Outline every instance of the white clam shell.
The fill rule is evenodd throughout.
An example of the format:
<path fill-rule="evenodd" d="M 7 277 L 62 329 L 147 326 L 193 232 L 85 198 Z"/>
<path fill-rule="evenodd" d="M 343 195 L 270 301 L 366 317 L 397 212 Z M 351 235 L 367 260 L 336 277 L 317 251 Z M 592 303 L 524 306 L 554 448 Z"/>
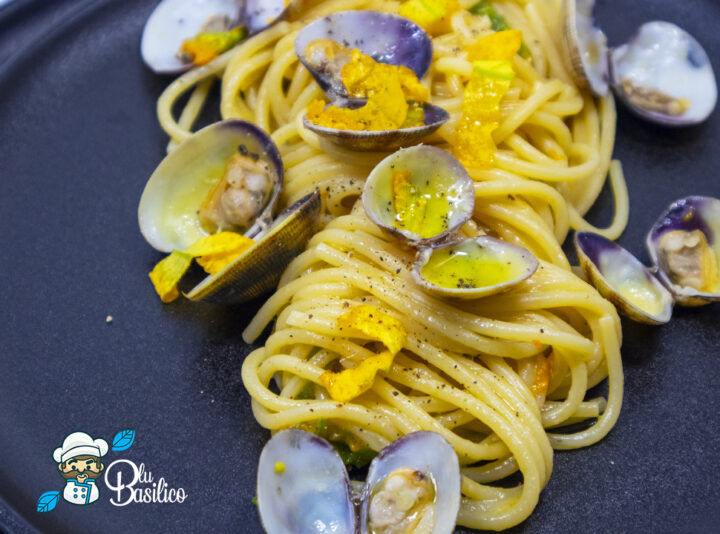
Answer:
<path fill-rule="evenodd" d="M 199 239 L 208 235 L 201 225 L 196 211 L 214 184 L 221 178 L 227 161 L 242 145 L 268 163 L 274 182 L 273 193 L 253 226 L 244 233 L 251 238 L 269 224 L 282 186 L 284 168 L 277 148 L 267 134 L 251 123 L 240 120 L 227 120 L 215 123 L 195 133 L 162 160 L 148 181 L 143 192 L 138 209 L 138 219 L 141 232 L 150 245 L 162 252 L 185 249 Z"/>
<path fill-rule="evenodd" d="M 215 16 L 227 16 L 234 26 L 240 22 L 242 15 L 242 3 L 237 0 L 162 0 L 156 7 L 146 22 L 141 39 L 141 53 L 144 63 L 156 73 L 180 73 L 192 67 L 192 63 L 181 60 L 177 55 L 181 47 L 183 40 L 192 38 L 199 33 L 209 18 Z"/>
<path fill-rule="evenodd" d="M 344 465 L 338 454 L 328 442 L 310 433 L 295 429 L 279 431 L 265 446 L 259 460 L 257 484 L 257 501 L 262 523 L 268 534 L 315 534 L 355 534 L 355 515 L 350 496 L 349 479 Z M 279 461 L 285 469 L 280 473 L 276 466 Z"/>
<path fill-rule="evenodd" d="M 610 56 L 611 77 L 614 91 L 633 112 L 646 120 L 670 126 L 682 126 L 696 124 L 705 120 L 715 108 L 717 97 L 717 85 L 711 62 L 701 45 L 685 30 L 669 22 L 653 21 L 642 25 L 635 36 L 627 43 L 611 51 Z M 687 103 L 688 107 L 681 113 L 673 114 L 650 108 L 627 92 L 623 81 L 639 89 L 648 90 Z"/>
<path fill-rule="evenodd" d="M 435 483 L 435 523 L 431 534 L 449 534 L 454 531 L 461 498 L 461 477 L 457 455 L 451 445 L 437 432 L 419 431 L 407 435 L 393 442 L 382 450 L 370 465 L 364 490 L 360 513 L 360 527 L 363 534 L 368 533 L 368 514 L 369 500 L 377 487 L 390 473 L 400 468 L 410 468 L 430 476 Z"/>

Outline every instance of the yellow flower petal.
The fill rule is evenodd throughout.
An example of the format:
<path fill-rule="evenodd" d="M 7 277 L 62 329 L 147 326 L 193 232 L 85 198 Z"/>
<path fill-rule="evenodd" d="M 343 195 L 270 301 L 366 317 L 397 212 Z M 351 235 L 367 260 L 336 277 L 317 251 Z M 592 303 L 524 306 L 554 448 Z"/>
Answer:
<path fill-rule="evenodd" d="M 195 65 L 204 65 L 234 46 L 247 36 L 247 30 L 243 27 L 237 27 L 230 30 L 222 32 L 201 32 L 194 37 L 183 41 L 181 47 L 181 54 L 189 56 Z"/>
<path fill-rule="evenodd" d="M 346 334 L 352 336 L 354 331 L 373 339 L 379 340 L 386 346 L 393 356 L 401 350 L 407 338 L 407 334 L 401 322 L 390 315 L 381 311 L 370 305 L 362 305 L 354 307 L 349 311 L 338 318 L 337 323 L 338 328 L 349 330 Z"/>
<path fill-rule="evenodd" d="M 173 251 L 170 255 L 158 263 L 149 275 L 155 289 L 162 301 L 166 303 L 171 302 L 179 296 L 177 285 L 189 267 L 192 261 L 192 256 L 178 251 Z"/>
<path fill-rule="evenodd" d="M 499 60 L 512 61 L 513 57 L 517 54 L 522 45 L 522 32 L 519 30 L 507 30 L 493 33 L 480 38 L 477 42 L 471 45 L 466 48 L 467 56 L 468 61 L 489 60 Z"/>
<path fill-rule="evenodd" d="M 453 14 L 460 9 L 460 3 L 456 0 L 408 0 L 400 6 L 399 14 L 413 21 L 425 29 L 429 34 L 434 35 L 449 32 L 451 28 L 450 20 Z"/>
<path fill-rule="evenodd" d="M 163 302 L 171 302 L 179 297 L 177 285 L 189 267 L 194 257 L 208 274 L 215 274 L 253 245 L 254 241 L 242 235 L 231 232 L 222 232 L 199 239 L 184 251 L 175 250 L 167 257 L 157 264 L 149 276 L 158 294 Z"/>
<path fill-rule="evenodd" d="M 392 352 L 387 351 L 367 358 L 354 367 L 336 373 L 328 370 L 319 377 L 319 383 L 326 388 L 332 399 L 338 402 L 349 402 L 368 390 L 372 387 L 378 371 L 383 370 L 389 370 L 394 356 Z"/>

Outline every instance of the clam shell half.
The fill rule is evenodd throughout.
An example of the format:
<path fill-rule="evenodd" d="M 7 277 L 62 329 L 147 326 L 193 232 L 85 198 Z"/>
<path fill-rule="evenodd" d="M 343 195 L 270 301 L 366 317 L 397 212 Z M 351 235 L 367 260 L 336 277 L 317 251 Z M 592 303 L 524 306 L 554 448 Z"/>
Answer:
<path fill-rule="evenodd" d="M 446 150 L 427 145 L 419 145 L 399 150 L 385 158 L 373 169 L 365 183 L 362 195 L 363 206 L 370 219 L 381 227 L 415 245 L 421 246 L 440 241 L 455 231 L 471 217 L 474 206 L 474 189 L 472 180 L 460 162 Z M 400 183 L 400 179 L 404 178 L 406 183 Z M 402 201 L 402 207 L 396 204 Z"/>
<path fill-rule="evenodd" d="M 320 193 L 316 191 L 307 195 L 279 215 L 267 233 L 256 243 L 218 273 L 209 276 L 185 295 L 189 299 L 195 301 L 230 303 L 241 303 L 251 300 L 275 289 L 283 272 L 292 260 L 304 250 L 305 246 L 315 230 L 315 223 L 321 207 Z"/>
<path fill-rule="evenodd" d="M 702 232 L 708 248 L 708 253 L 713 257 L 707 258 L 710 264 L 714 263 L 715 275 L 717 277 L 717 268 L 720 264 L 720 200 L 712 197 L 696 196 L 690 196 L 674 202 L 663 212 L 653 226 L 646 240 L 647 249 L 654 264 L 658 266 L 657 276 L 673 295 L 677 303 L 686 306 L 694 306 L 720 300 L 720 286 L 714 291 L 699 291 L 693 287 L 683 286 L 675 282 L 662 247 L 663 237 L 673 231 L 688 232 Z M 713 266 L 705 264 L 704 268 L 713 268 Z"/>
<path fill-rule="evenodd" d="M 418 25 L 406 18 L 395 15 L 373 11 L 354 10 L 335 13 L 314 21 L 301 30 L 295 41 L 295 52 L 301 62 L 306 66 L 322 89 L 332 100 L 348 96 L 342 81 L 327 73 L 317 70 L 309 63 L 305 53 L 309 43 L 317 39 L 329 39 L 349 48 L 356 48 L 379 62 L 408 67 L 421 79 L 429 68 L 433 56 L 431 40 L 425 31 Z"/>
<path fill-rule="evenodd" d="M 506 291 L 534 274 L 539 265 L 537 259 L 526 249 L 489 236 L 479 236 L 474 238 L 455 241 L 421 249 L 418 254 L 412 273 L 416 281 L 429 292 L 442 297 L 451 297 L 465 299 L 474 299 Z"/>
<path fill-rule="evenodd" d="M 707 54 L 698 41 L 680 27 L 668 22 L 656 21 L 643 24 L 628 43 L 612 50 L 610 54 L 610 70 L 613 89 L 627 107 L 638 116 L 647 120 L 669 126 L 686 126 L 704 121 L 714 109 L 717 99 L 717 86 L 712 66 Z"/>
<path fill-rule="evenodd" d="M 595 96 L 601 97 L 606 95 L 609 89 L 608 78 L 607 39 L 604 33 L 595 24 L 593 18 L 594 0 L 564 0 L 563 8 L 564 12 L 563 43 L 565 50 L 564 58 L 572 76 L 580 86 L 589 88 Z"/>
<path fill-rule="evenodd" d="M 431 478 L 435 488 L 434 511 L 434 523 L 431 534 L 449 534 L 454 531 L 461 495 L 461 478 L 457 455 L 451 445 L 438 433 L 418 430 L 395 441 L 380 451 L 370 465 L 363 493 L 360 514 L 360 525 L 362 534 L 369 533 L 368 509 L 370 505 L 370 500 L 382 482 L 396 469 L 410 468 Z"/>
<path fill-rule="evenodd" d="M 138 219 L 141 232 L 149 244 L 159 251 L 168 253 L 174 250 L 183 250 L 208 233 L 202 226 L 196 212 L 209 192 L 222 176 L 227 161 L 242 145 L 251 153 L 255 154 L 268 165 L 274 185 L 270 197 L 256 221 L 244 234 L 251 238 L 270 224 L 283 182 L 283 166 L 278 149 L 266 133 L 250 122 L 239 120 L 227 120 L 215 123 L 195 133 L 164 158 L 149 179 L 142 194 L 138 210 Z"/>
<path fill-rule="evenodd" d="M 141 40 L 141 55 L 146 65 L 156 73 L 167 74 L 179 73 L 187 70 L 193 66 L 192 62 L 181 59 L 178 55 L 183 41 L 192 38 L 200 32 L 211 17 L 226 17 L 228 29 L 240 24 L 243 16 L 243 3 L 237 0 L 162 0 L 152 12 L 144 27 Z"/>
<path fill-rule="evenodd" d="M 356 518 L 350 498 L 350 489 L 348 475 L 340 456 L 327 441 L 307 432 L 296 429 L 287 429 L 276 433 L 265 446 L 260 456 L 257 480 L 257 504 L 263 526 L 268 534 L 328 533 L 341 534 L 354 534 L 356 529 Z"/>
<path fill-rule="evenodd" d="M 627 250 L 602 236 L 589 232 L 575 232 L 574 244 L 581 265 L 589 281 L 597 288 L 601 295 L 613 303 L 620 312 L 635 321 L 651 324 L 665 324 L 672 318 L 673 297 L 643 264 Z"/>
<path fill-rule="evenodd" d="M 304 127 L 335 144 L 349 149 L 363 151 L 390 151 L 397 148 L 413 145 L 439 128 L 449 119 L 449 114 L 443 108 L 427 103 L 423 103 L 424 115 L 424 124 L 420 126 L 391 130 L 369 131 L 341 130 L 316 125 L 304 117 L 303 121 Z M 336 102 L 329 104 L 343 107 L 359 107 L 365 103 L 357 100 L 348 101 L 341 103 Z"/>

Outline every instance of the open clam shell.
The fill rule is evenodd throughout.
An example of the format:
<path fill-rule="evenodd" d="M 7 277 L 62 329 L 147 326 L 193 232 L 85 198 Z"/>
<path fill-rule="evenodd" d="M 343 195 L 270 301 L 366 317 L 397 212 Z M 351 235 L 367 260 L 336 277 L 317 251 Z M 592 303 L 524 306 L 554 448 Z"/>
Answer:
<path fill-rule="evenodd" d="M 604 33 L 595 25 L 593 17 L 594 0 L 564 0 L 564 9 L 563 43 L 565 48 L 565 59 L 572 75 L 578 85 L 589 88 L 595 96 L 604 97 L 608 92 L 608 84 L 607 39 Z"/>
<path fill-rule="evenodd" d="M 182 72 L 192 67 L 192 62 L 184 60 L 178 54 L 184 40 L 192 38 L 203 30 L 209 23 L 217 29 L 224 31 L 240 24 L 243 16 L 243 3 L 237 0 L 161 0 L 147 20 L 143 30 L 141 41 L 141 53 L 144 63 L 155 72 L 169 74 Z"/>
<path fill-rule="evenodd" d="M 661 215 L 653 226 L 647 237 L 646 243 L 651 259 L 658 267 L 658 277 L 672 293 L 677 303 L 692 306 L 720 300 L 720 280 L 718 280 L 718 266 L 720 266 L 720 200 L 711 197 L 691 196 L 672 203 Z"/>
<path fill-rule="evenodd" d="M 454 531 L 461 495 L 461 479 L 457 455 L 451 445 L 441 436 L 435 432 L 419 431 L 400 438 L 383 449 L 371 463 L 363 492 L 360 513 L 360 525 L 362 533 L 377 532 L 372 528 L 373 520 L 381 521 L 389 515 L 384 502 L 397 501 L 396 495 L 408 490 L 416 495 L 422 490 L 417 487 L 424 483 L 431 485 L 434 491 L 434 498 L 424 511 L 416 500 L 418 520 L 424 527 L 421 531 L 436 534 L 449 534 Z M 415 526 L 412 531 L 420 530 L 419 526 Z M 389 482 L 393 475 L 397 480 Z"/>
<path fill-rule="evenodd" d="M 461 163 L 447 151 L 429 145 L 419 145 L 409 148 L 401 149 L 382 160 L 371 172 L 364 186 L 362 200 L 365 211 L 373 222 L 394 234 L 417 245 L 426 245 L 444 239 L 471 218 L 474 206 L 474 187 L 471 179 Z"/>
<path fill-rule="evenodd" d="M 466 299 L 473 299 L 503 292 L 531 276 L 538 269 L 538 261 L 528 250 L 489 236 L 479 236 L 475 238 L 455 241 L 421 249 L 418 254 L 412 273 L 416 281 L 428 291 L 439 296 Z"/>
<path fill-rule="evenodd" d="M 242 303 L 253 299 L 275 289 L 283 272 L 292 260 L 303 251 L 308 241 L 315 231 L 315 223 L 321 207 L 320 193 L 316 191 L 307 195 L 280 214 L 268 231 L 251 247 L 216 274 L 208 276 L 184 296 L 193 301 L 231 303 Z"/>
<path fill-rule="evenodd" d="M 589 232 L 575 232 L 574 243 L 580 263 L 588 279 L 604 297 L 611 301 L 621 313 L 636 321 L 651 324 L 666 324 L 672 316 L 673 297 L 642 263 L 624 248 L 600 235 Z"/>
<path fill-rule="evenodd" d="M 263 526 L 268 534 L 286 534 L 331 532 L 337 534 L 354 534 L 356 530 L 356 519 L 350 496 L 350 486 L 347 472 L 339 455 L 327 441 L 312 434 L 296 429 L 288 429 L 277 432 L 265 446 L 260 456 L 257 480 L 257 504 Z"/>
<path fill-rule="evenodd" d="M 424 117 L 424 125 L 415 127 L 401 128 L 393 130 L 367 131 L 343 130 L 316 125 L 304 117 L 303 123 L 306 128 L 336 144 L 353 150 L 368 151 L 390 151 L 397 148 L 413 145 L 439 128 L 449 119 L 449 114 L 444 109 L 429 103 L 423 103 Z M 342 103 L 335 102 L 330 104 L 344 107 L 360 107 L 365 103 L 357 100 L 349 101 Z"/>
<path fill-rule="evenodd" d="M 243 234 L 251 238 L 270 224 L 283 182 L 283 167 L 279 151 L 267 134 L 250 122 L 239 120 L 226 120 L 211 125 L 197 132 L 181 144 L 178 148 L 163 159 L 148 181 L 141 197 L 138 212 L 140 230 L 150 245 L 160 251 L 184 250 L 197 240 L 208 235 L 199 218 L 198 211 L 204 200 L 223 175 L 226 163 L 240 148 L 257 157 L 257 161 L 266 167 L 269 177 L 272 181 L 272 191 L 257 219 Z"/>
<path fill-rule="evenodd" d="M 694 124 L 704 121 L 714 109 L 717 99 L 717 86 L 712 66 L 706 52 L 696 39 L 676 25 L 668 22 L 654 21 L 642 25 L 635 36 L 627 43 L 610 52 L 610 69 L 613 88 L 630 110 L 645 119 L 669 126 L 681 126 Z"/>
<path fill-rule="evenodd" d="M 607 95 L 609 86 L 631 112 L 646 120 L 668 126 L 685 126 L 703 122 L 714 109 L 717 99 L 717 85 L 712 66 L 704 49 L 688 32 L 669 22 L 655 21 L 643 24 L 629 42 L 614 49 L 608 49 L 606 35 L 593 23 L 594 0 L 564 0 L 564 37 L 565 61 L 578 84 L 591 90 L 595 96 L 601 97 Z"/>
<path fill-rule="evenodd" d="M 193 67 L 192 61 L 182 58 L 179 53 L 184 40 L 193 38 L 202 31 L 226 31 L 238 26 L 244 26 L 250 34 L 256 33 L 284 18 L 295 7 L 292 1 L 280 0 L 161 0 L 146 22 L 141 39 L 141 54 L 145 64 L 155 72 L 162 74 L 171 74 L 183 72 Z"/>
<path fill-rule="evenodd" d="M 335 13 L 314 21 L 301 30 L 295 41 L 295 51 L 300 61 L 306 66 L 322 89 L 332 99 L 348 96 L 343 84 L 335 69 L 322 68 L 325 63 L 323 59 L 317 60 L 306 54 L 308 45 L 318 39 L 328 39 L 348 48 L 356 48 L 379 62 L 395 65 L 402 65 L 412 70 L 420 80 L 427 71 L 432 59 L 432 43 L 426 32 L 418 25 L 404 17 L 373 11 L 354 10 Z"/>

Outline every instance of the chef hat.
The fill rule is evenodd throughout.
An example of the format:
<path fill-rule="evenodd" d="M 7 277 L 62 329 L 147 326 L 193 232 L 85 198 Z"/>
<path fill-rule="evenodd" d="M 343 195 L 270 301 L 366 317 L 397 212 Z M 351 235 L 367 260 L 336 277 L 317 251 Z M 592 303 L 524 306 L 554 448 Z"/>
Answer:
<path fill-rule="evenodd" d="M 91 436 L 83 432 L 76 432 L 67 436 L 64 441 L 62 446 L 54 450 L 53 455 L 55 462 L 60 463 L 81 455 L 91 455 L 99 457 L 104 456 L 108 450 L 108 445 L 106 441 L 102 439 L 97 439 L 93 440 Z"/>

